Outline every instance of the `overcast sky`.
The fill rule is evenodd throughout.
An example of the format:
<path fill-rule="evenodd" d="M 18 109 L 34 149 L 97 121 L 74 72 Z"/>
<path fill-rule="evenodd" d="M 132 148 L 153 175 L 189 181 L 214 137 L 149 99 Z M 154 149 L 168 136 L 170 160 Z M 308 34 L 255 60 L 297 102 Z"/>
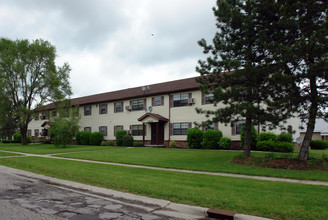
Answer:
<path fill-rule="evenodd" d="M 216 30 L 215 25 L 215 18 L 211 9 L 215 4 L 216 0 L 0 0 L 0 30 L 1 36 L 14 40 L 19 39 L 36 39 L 40 38 L 50 41 L 57 49 L 57 65 L 61 65 L 66 61 L 71 67 L 70 80 L 73 92 L 73 97 L 77 97 L 145 85 L 190 77 L 199 75 L 195 70 L 198 60 L 205 58 L 197 41 L 203 38 L 211 41 Z"/>

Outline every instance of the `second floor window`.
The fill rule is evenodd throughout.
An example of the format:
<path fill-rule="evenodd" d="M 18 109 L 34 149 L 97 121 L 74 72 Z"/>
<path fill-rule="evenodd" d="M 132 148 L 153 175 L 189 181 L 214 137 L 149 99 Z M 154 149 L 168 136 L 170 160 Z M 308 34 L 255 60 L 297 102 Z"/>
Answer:
<path fill-rule="evenodd" d="M 48 118 L 48 114 L 46 112 L 42 112 L 44 113 L 41 113 L 41 120 L 47 120 Z"/>
<path fill-rule="evenodd" d="M 107 104 L 100 104 L 99 107 L 99 114 L 107 114 Z"/>
<path fill-rule="evenodd" d="M 182 93 L 184 94 L 179 94 L 173 95 L 173 107 L 188 106 L 188 97 L 189 99 L 188 93 Z"/>
<path fill-rule="evenodd" d="M 91 115 L 91 106 L 85 106 L 84 109 L 84 115 L 86 116 Z"/>
<path fill-rule="evenodd" d="M 114 103 L 114 113 L 121 112 L 123 112 L 123 102 L 116 102 L 118 103 Z"/>
<path fill-rule="evenodd" d="M 209 104 L 213 103 L 213 97 L 214 97 L 213 93 L 207 93 L 209 94 L 204 94 L 205 98 L 205 104 Z"/>
<path fill-rule="evenodd" d="M 145 108 L 145 100 L 143 99 L 139 99 L 141 100 L 137 100 L 131 101 L 131 107 L 132 111 L 137 111 L 146 109 Z"/>
<path fill-rule="evenodd" d="M 164 96 L 155 96 L 157 97 L 153 97 L 152 100 L 152 106 L 159 106 L 164 105 Z"/>

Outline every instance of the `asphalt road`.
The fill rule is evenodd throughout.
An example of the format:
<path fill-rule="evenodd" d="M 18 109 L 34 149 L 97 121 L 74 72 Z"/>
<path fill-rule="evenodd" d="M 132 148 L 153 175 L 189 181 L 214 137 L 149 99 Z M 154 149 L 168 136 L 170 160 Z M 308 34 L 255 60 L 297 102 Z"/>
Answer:
<path fill-rule="evenodd" d="M 140 209 L 130 206 L 131 201 L 127 201 L 125 206 L 124 201 L 116 203 L 111 199 L 103 196 L 65 187 L 53 185 L 46 183 L 36 179 L 32 179 L 0 172 L 0 219 L 3 220 L 59 220 L 64 219 L 77 220 L 116 219 L 141 219 L 146 220 L 175 219 L 170 217 L 162 216 Z"/>

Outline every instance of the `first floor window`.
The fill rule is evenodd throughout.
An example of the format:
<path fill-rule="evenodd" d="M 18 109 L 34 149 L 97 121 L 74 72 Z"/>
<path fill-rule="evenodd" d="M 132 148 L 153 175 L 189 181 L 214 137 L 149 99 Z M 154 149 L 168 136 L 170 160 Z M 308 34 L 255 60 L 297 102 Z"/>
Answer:
<path fill-rule="evenodd" d="M 52 116 L 55 117 L 57 116 L 57 111 L 53 110 L 55 111 L 52 111 Z"/>
<path fill-rule="evenodd" d="M 232 135 L 240 135 L 240 134 L 242 130 L 243 125 L 245 124 L 245 120 L 238 120 L 233 122 L 232 123 Z"/>
<path fill-rule="evenodd" d="M 132 131 L 132 136 L 142 136 L 143 134 L 143 125 L 132 125 L 132 128 L 131 131 L 132 129 L 131 133 Z"/>
<path fill-rule="evenodd" d="M 104 136 L 107 136 L 107 126 L 100 126 L 99 128 L 99 132 L 103 133 Z"/>
<path fill-rule="evenodd" d="M 32 131 L 29 129 L 27 133 L 27 136 L 30 136 L 28 137 L 32 136 Z"/>
<path fill-rule="evenodd" d="M 92 132 L 91 131 L 91 127 L 84 127 L 84 131 Z"/>
<path fill-rule="evenodd" d="M 189 127 L 188 123 L 173 123 L 173 135 L 186 135 L 187 133 L 188 127 Z"/>
<path fill-rule="evenodd" d="M 34 132 L 35 136 L 38 137 L 39 135 L 39 129 L 35 129 Z"/>
<path fill-rule="evenodd" d="M 182 93 L 184 94 L 179 94 L 173 95 L 173 107 L 187 106 L 188 104 L 188 100 L 189 96 L 188 93 Z"/>
<path fill-rule="evenodd" d="M 114 126 L 114 136 L 116 136 L 116 131 L 121 130 L 123 130 L 123 125 L 116 125 L 118 126 Z"/>

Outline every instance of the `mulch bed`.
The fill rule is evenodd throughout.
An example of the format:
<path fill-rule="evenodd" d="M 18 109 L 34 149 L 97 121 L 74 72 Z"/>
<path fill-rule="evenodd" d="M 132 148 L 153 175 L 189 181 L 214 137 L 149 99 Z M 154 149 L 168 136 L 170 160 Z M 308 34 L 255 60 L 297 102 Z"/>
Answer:
<path fill-rule="evenodd" d="M 326 160 L 311 159 L 307 161 L 301 161 L 303 160 L 285 158 L 275 159 L 262 158 L 254 157 L 251 157 L 247 158 L 240 158 L 232 160 L 231 162 L 235 163 L 248 165 L 255 166 L 259 166 L 269 168 L 283 169 L 292 170 L 328 170 L 328 161 Z"/>

